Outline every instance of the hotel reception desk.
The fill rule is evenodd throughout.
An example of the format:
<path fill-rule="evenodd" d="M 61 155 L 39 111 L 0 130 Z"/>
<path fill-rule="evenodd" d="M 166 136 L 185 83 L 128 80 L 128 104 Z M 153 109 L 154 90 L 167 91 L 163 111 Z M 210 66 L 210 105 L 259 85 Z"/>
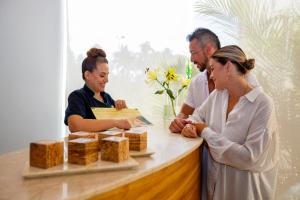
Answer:
<path fill-rule="evenodd" d="M 147 128 L 148 134 L 148 147 L 156 153 L 147 157 L 139 157 L 135 158 L 140 165 L 132 169 L 117 171 L 110 171 L 94 173 L 79 174 L 28 179 L 22 178 L 22 172 L 26 163 L 29 159 L 29 150 L 27 149 L 0 155 L 0 199 L 85 199 L 107 199 L 111 200 L 116 199 L 154 199 L 158 200 L 171 199 L 200 199 L 200 157 L 201 147 L 203 140 L 200 138 L 194 139 L 186 138 L 178 134 L 171 134 L 168 129 L 155 126 L 151 126 Z"/>

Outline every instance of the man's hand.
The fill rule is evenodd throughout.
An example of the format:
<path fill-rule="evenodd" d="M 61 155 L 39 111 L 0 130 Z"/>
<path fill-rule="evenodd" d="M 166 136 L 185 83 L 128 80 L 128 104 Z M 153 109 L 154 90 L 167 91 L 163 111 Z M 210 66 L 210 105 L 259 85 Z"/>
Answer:
<path fill-rule="evenodd" d="M 127 108 L 127 106 L 125 100 L 116 100 L 115 103 L 115 108 L 118 110 L 125 108 Z"/>
<path fill-rule="evenodd" d="M 184 128 L 186 124 L 190 124 L 191 122 L 191 121 L 184 119 L 179 118 L 175 118 L 171 123 L 169 127 L 169 130 L 174 133 L 181 133 L 182 129 Z"/>
<path fill-rule="evenodd" d="M 189 124 L 187 124 L 183 129 L 181 133 L 183 136 L 191 138 L 195 138 L 198 137 L 195 125 Z"/>

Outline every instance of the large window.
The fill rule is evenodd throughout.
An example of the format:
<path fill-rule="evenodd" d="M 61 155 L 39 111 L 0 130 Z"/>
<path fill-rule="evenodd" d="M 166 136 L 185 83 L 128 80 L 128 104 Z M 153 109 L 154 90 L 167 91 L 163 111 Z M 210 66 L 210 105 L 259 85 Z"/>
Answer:
<path fill-rule="evenodd" d="M 115 0 L 106 2 L 93 0 L 86 1 L 68 1 L 68 23 L 69 31 L 67 81 L 67 95 L 73 90 L 82 86 L 83 82 L 81 79 L 81 62 L 88 49 L 94 46 L 101 47 L 107 52 L 110 66 L 110 82 L 108 83 L 107 90 L 115 99 L 124 98 L 130 107 L 138 107 L 146 116 L 156 118 L 160 116 L 165 112 L 164 105 L 167 100 L 166 96 L 154 96 L 155 86 L 146 85 L 144 81 L 145 77 L 145 67 L 172 66 L 176 66 L 179 73 L 184 74 L 185 70 L 185 64 L 189 57 L 188 43 L 186 41 L 186 36 L 198 26 L 209 26 L 209 22 L 204 18 L 197 20 L 198 16 L 194 11 L 194 1 L 185 1 L 175 2 L 170 0 L 166 1 L 119 1 Z M 216 26 L 210 28 L 222 37 L 226 35 Z M 224 43 L 228 43 L 232 42 L 232 38 L 224 39 Z M 178 105 L 181 103 L 184 96 L 184 92 L 179 99 Z"/>

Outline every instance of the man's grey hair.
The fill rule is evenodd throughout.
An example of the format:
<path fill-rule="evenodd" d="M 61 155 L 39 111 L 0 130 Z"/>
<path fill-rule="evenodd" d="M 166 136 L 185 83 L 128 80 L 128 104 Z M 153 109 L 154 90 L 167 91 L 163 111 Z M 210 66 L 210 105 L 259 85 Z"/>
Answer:
<path fill-rule="evenodd" d="M 195 31 L 188 35 L 186 39 L 190 42 L 194 39 L 197 39 L 199 42 L 200 47 L 203 48 L 206 44 L 210 43 L 212 45 L 217 49 L 220 49 L 221 47 L 221 45 L 218 36 L 210 30 L 205 28 L 197 28 Z"/>

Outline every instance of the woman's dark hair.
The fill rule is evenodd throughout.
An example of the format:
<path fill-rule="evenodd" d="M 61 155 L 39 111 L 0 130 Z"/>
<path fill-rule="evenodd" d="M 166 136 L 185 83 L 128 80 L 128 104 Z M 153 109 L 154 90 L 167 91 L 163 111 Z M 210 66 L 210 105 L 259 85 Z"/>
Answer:
<path fill-rule="evenodd" d="M 106 58 L 106 52 L 105 54 L 104 50 L 96 48 L 91 48 L 87 53 L 87 57 L 83 60 L 82 65 L 82 77 L 85 81 L 84 73 L 87 71 L 92 72 L 96 69 L 96 63 L 108 63 L 108 60 Z"/>
<path fill-rule="evenodd" d="M 236 66 L 238 71 L 242 74 L 245 74 L 250 70 L 254 68 L 255 60 L 253 59 L 247 59 L 245 54 L 241 48 L 235 45 L 231 45 L 223 47 L 215 52 L 212 56 L 212 58 L 223 65 L 224 65 L 229 61 L 230 61 Z"/>

